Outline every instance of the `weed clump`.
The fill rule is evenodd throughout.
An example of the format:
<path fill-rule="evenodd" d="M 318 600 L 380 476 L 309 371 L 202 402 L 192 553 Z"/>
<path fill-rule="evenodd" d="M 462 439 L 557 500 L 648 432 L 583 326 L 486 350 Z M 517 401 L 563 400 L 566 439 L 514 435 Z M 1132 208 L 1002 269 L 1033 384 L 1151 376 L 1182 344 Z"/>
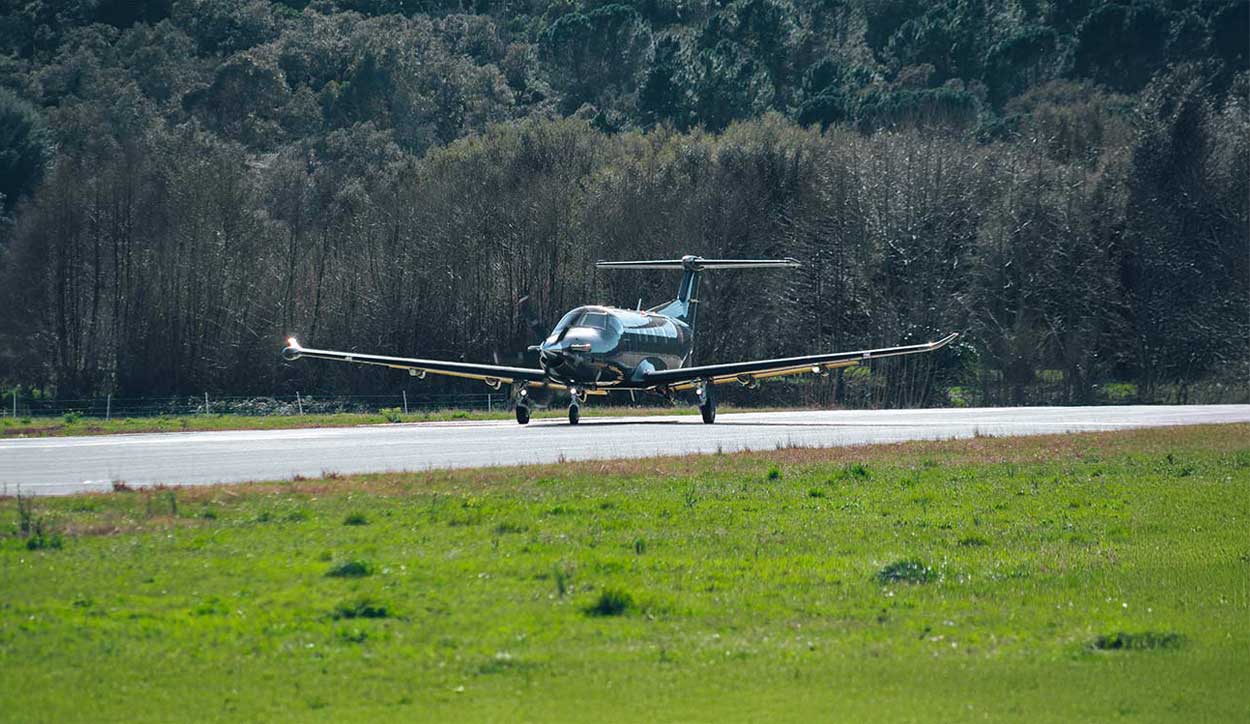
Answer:
<path fill-rule="evenodd" d="M 1155 632 L 1147 631 L 1134 633 L 1130 632 L 1118 632 L 1097 637 L 1091 644 L 1093 649 L 1103 651 L 1176 649 L 1181 647 L 1184 642 L 1184 637 L 1175 632 Z"/>
<path fill-rule="evenodd" d="M 970 535 L 959 540 L 957 545 L 964 547 L 980 547 L 988 545 L 989 541 L 985 538 L 977 535 Z"/>
<path fill-rule="evenodd" d="M 325 574 L 327 577 L 342 578 L 357 578 L 369 576 L 374 572 L 373 566 L 367 561 L 357 559 L 343 562 L 334 566 Z"/>
<path fill-rule="evenodd" d="M 362 526 L 368 524 L 368 519 L 363 513 L 357 512 L 352 512 L 345 517 L 343 524 L 349 526 Z"/>
<path fill-rule="evenodd" d="M 355 619 L 359 618 L 374 619 L 388 618 L 390 614 L 386 606 L 367 597 L 363 597 L 340 603 L 331 614 L 334 619 Z"/>
<path fill-rule="evenodd" d="M 17 505 L 19 517 L 19 531 L 21 536 L 25 538 L 25 545 L 28 550 L 45 550 L 62 548 L 63 540 L 59 533 L 51 531 L 44 518 L 36 513 L 33 499 L 29 496 L 22 495 L 19 489 L 17 497 Z"/>
<path fill-rule="evenodd" d="M 855 463 L 844 466 L 841 472 L 842 479 L 852 479 L 865 480 L 869 478 L 870 474 L 867 468 L 862 463 Z"/>
<path fill-rule="evenodd" d="M 627 591 L 613 588 L 608 588 L 603 590 L 595 601 L 585 609 L 587 615 L 600 617 L 619 616 L 624 614 L 635 606 L 633 598 Z"/>
<path fill-rule="evenodd" d="M 391 423 L 398 423 L 402 421 L 402 412 L 401 408 L 393 407 L 391 408 L 383 408 L 379 411 L 387 421 Z"/>
<path fill-rule="evenodd" d="M 360 644 L 365 642 L 368 637 L 367 632 L 356 628 L 351 629 L 344 629 L 339 631 L 339 637 L 343 642 L 348 643 Z"/>
<path fill-rule="evenodd" d="M 808 496 L 811 498 L 823 498 L 827 496 L 824 490 L 817 488 L 813 488 L 808 490 Z"/>
<path fill-rule="evenodd" d="M 60 549 L 63 545 L 63 540 L 60 534 L 54 533 L 45 533 L 41 531 L 28 538 L 25 543 L 27 550 L 41 550 Z"/>
<path fill-rule="evenodd" d="M 916 559 L 904 559 L 888 564 L 875 574 L 876 581 L 883 584 L 903 582 L 904 583 L 926 583 L 936 580 L 937 575 L 933 568 Z"/>
<path fill-rule="evenodd" d="M 503 522 L 494 527 L 494 533 L 497 535 L 513 534 L 522 533 L 528 530 L 527 526 L 522 525 L 509 522 Z"/>
<path fill-rule="evenodd" d="M 767 479 L 771 481 L 779 480 L 782 476 L 781 470 L 776 465 L 770 467 L 767 473 Z"/>

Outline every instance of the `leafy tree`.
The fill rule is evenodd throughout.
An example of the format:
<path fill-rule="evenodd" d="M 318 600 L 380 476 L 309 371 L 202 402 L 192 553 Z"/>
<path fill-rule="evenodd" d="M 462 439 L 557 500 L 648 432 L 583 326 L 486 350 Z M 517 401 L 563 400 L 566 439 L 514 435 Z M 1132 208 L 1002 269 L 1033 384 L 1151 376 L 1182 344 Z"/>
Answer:
<path fill-rule="evenodd" d="M 52 151 L 52 140 L 40 115 L 34 107 L 7 89 L 0 88 L 0 203 L 4 212 L 9 214 L 18 200 L 32 191 L 40 181 Z"/>
<path fill-rule="evenodd" d="M 1130 3 L 1110 2 L 1095 9 L 1077 28 L 1074 52 L 1074 69 L 1076 73 L 1117 90 L 1134 91 L 1140 90 L 1165 61 L 1171 17 L 1166 7 L 1156 0 L 1134 0 Z"/>

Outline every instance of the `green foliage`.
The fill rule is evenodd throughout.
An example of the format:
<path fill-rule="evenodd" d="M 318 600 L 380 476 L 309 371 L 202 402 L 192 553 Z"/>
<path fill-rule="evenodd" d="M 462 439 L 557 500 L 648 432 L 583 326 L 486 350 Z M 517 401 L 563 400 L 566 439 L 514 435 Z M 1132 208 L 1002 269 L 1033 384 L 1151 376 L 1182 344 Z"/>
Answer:
<path fill-rule="evenodd" d="M 917 559 L 904 559 L 889 564 L 880 569 L 875 575 L 875 579 L 882 584 L 886 584 L 899 582 L 916 584 L 927 583 L 937 580 L 937 574 L 934 569 Z"/>
<path fill-rule="evenodd" d="M 356 559 L 342 562 L 331 567 L 325 574 L 327 577 L 338 578 L 360 578 L 369 576 L 373 574 L 374 570 L 373 566 L 367 561 Z"/>
<path fill-rule="evenodd" d="M 32 192 L 42 178 L 46 165 L 52 154 L 52 138 L 36 108 L 5 87 L 0 87 L 0 212 L 11 212 L 18 200 Z"/>
<path fill-rule="evenodd" d="M 1184 637 L 1177 632 L 1155 632 L 1151 631 L 1137 632 L 1125 632 L 1121 631 L 1112 634 L 1099 636 L 1092 642 L 1092 648 L 1103 651 L 1135 651 L 1165 649 L 1179 649 L 1184 643 Z"/>
<path fill-rule="evenodd" d="M 362 526 L 368 524 L 368 520 L 365 514 L 360 512 L 351 512 L 343 519 L 343 524 L 349 526 Z"/>
<path fill-rule="evenodd" d="M 384 619 L 390 616 L 387 606 L 368 597 L 358 597 L 338 604 L 331 615 L 335 619 Z"/>
<path fill-rule="evenodd" d="M 728 277 L 706 290 L 708 308 L 695 356 L 798 354 L 816 340 L 853 348 L 966 330 L 966 341 L 925 370 L 892 363 L 778 389 L 775 399 L 860 406 L 1096 402 L 1098 384 L 1132 381 L 1142 401 L 1191 398 L 1196 383 L 1226 384 L 1226 399 L 1245 397 L 1245 306 L 1243 238 L 1247 237 L 1245 0 L 1182 4 L 1146 0 L 1000 5 L 958 0 L 827 3 L 751 0 L 716 3 L 456 3 L 407 0 L 179 0 L 172 2 L 23 2 L 0 9 L 0 217 L 0 246 L 0 350 L 8 375 L 78 399 L 116 389 L 131 394 L 272 391 L 293 382 L 280 358 L 257 352 L 299 328 L 358 349 L 420 350 L 483 361 L 534 342 L 509 313 L 460 309 L 510 310 L 522 294 L 542 302 L 536 318 L 555 319 L 573 299 L 650 300 L 672 293 L 657 280 L 607 279 L 587 267 L 591 259 L 675 253 L 795 255 L 809 265 L 769 293 Z M 394 379 L 301 366 L 301 387 L 380 391 Z M 461 266 L 505 256 L 512 268 L 462 275 Z M 737 330 L 769 325 L 772 335 L 739 340 Z M 438 392 L 478 390 L 468 382 L 443 380 Z M 729 303 L 749 293 L 760 302 L 740 309 Z M 1060 382 L 1036 378 L 1040 369 L 1060 370 Z M 144 304 L 154 289 L 166 290 L 162 305 Z"/>
<path fill-rule="evenodd" d="M 586 615 L 601 617 L 610 617 L 623 615 L 635 607 L 633 596 L 629 592 L 616 588 L 604 588 L 592 604 L 588 605 L 585 609 Z"/>

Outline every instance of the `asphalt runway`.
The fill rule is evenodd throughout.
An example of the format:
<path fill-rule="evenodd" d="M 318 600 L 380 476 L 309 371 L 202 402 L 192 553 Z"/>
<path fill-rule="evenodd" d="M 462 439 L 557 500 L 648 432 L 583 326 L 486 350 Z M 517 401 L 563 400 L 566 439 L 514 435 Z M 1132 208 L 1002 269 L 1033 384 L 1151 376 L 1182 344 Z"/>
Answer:
<path fill-rule="evenodd" d="M 167 433 L 0 440 L 0 492 L 55 495 L 110 490 L 115 480 L 135 487 L 161 484 L 195 485 L 322 476 L 326 473 L 353 473 L 547 463 L 568 460 L 631 458 L 692 453 L 774 449 L 778 446 L 826 447 L 913 440 L 1037 434 L 1212 423 L 1250 422 L 1250 405 L 1162 406 L 825 411 L 722 414 L 714 425 L 704 425 L 698 416 L 585 418 L 575 427 L 562 419 L 536 420 L 524 427 L 510 421 L 424 423 L 285 430 Z"/>

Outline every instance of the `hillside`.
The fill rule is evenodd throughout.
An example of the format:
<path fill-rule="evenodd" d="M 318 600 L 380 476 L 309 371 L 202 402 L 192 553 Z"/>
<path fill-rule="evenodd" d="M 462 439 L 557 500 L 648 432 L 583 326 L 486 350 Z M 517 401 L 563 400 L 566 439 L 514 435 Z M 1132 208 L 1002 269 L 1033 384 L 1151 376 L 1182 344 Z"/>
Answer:
<path fill-rule="evenodd" d="M 227 0 L 26 2 L 0 4 L 0 384 L 65 396 L 226 390 L 235 393 L 383 389 L 400 381 L 377 371 L 290 369 L 275 354 L 288 332 L 329 345 L 394 353 L 509 360 L 534 339 L 518 300 L 529 294 L 545 323 L 580 301 L 659 300 L 674 280 L 596 277 L 588 263 L 597 258 L 686 253 L 795 256 L 808 263 L 799 275 L 713 279 L 697 356 L 710 360 L 919 340 L 957 329 L 970 333 L 957 355 L 775 390 L 774 395 L 855 404 L 1086 402 L 1120 399 L 1242 399 L 1250 362 L 1250 131 L 1247 2 L 787 1 L 589 3 Z"/>

